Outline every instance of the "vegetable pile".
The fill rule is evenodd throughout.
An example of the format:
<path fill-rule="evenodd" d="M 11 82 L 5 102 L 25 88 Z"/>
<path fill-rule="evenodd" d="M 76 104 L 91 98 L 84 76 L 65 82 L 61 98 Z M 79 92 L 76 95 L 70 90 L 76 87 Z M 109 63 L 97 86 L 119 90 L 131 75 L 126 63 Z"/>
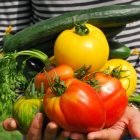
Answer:
<path fill-rule="evenodd" d="M 140 19 L 140 6 L 132 5 L 113 5 L 68 13 L 51 19 L 42 21 L 23 30 L 13 35 L 7 32 L 4 38 L 3 56 L 0 61 L 0 114 L 6 114 L 6 116 L 13 116 L 16 120 L 21 133 L 26 134 L 33 119 L 37 112 L 43 112 L 46 118 L 59 124 L 59 126 L 67 130 L 85 133 L 98 130 L 109 127 L 118 121 L 123 114 L 129 102 L 137 102 L 139 105 L 139 97 L 134 94 L 136 89 L 137 81 L 137 75 L 134 68 L 126 59 L 131 55 L 132 55 L 129 48 L 123 44 L 112 39 L 124 29 L 126 24 Z"/>
<path fill-rule="evenodd" d="M 101 129 L 105 127 L 108 127 L 114 124 L 121 116 L 123 114 L 128 102 L 127 97 L 126 91 L 125 90 L 122 86 L 119 80 L 109 75 L 102 72 L 98 72 L 98 73 L 91 74 L 91 73 L 87 75 L 82 79 L 84 80 L 80 80 L 74 77 L 61 81 L 61 77 L 58 72 L 58 77 L 59 75 L 60 79 L 54 79 L 52 86 L 51 86 L 46 90 L 44 98 L 44 110 L 49 119 L 54 121 L 58 123 L 61 127 L 66 129 L 67 130 L 75 132 L 81 132 L 86 133 L 92 131 L 96 131 Z M 63 64 L 61 67 L 63 68 Z"/>

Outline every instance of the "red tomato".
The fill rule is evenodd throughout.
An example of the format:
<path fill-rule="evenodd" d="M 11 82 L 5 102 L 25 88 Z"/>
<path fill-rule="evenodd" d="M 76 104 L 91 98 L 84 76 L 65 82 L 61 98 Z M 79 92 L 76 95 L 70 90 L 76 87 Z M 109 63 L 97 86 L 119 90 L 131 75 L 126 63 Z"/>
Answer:
<path fill-rule="evenodd" d="M 46 93 L 44 97 L 44 109 L 46 114 L 50 120 L 54 121 L 58 124 L 63 128 L 69 131 L 76 132 L 85 133 L 93 131 L 97 131 L 103 128 L 106 119 L 106 115 L 103 103 L 96 91 L 96 90 L 86 83 L 77 79 L 72 78 L 65 81 L 66 89 L 62 95 L 58 96 L 49 88 Z"/>
<path fill-rule="evenodd" d="M 60 80 L 64 80 L 74 77 L 74 72 L 73 70 L 70 66 L 63 64 L 61 65 L 60 65 L 48 71 L 40 73 L 37 74 L 35 78 L 35 85 L 36 89 L 40 89 L 41 87 L 41 83 L 43 83 L 44 87 L 44 92 L 49 86 L 49 82 L 51 81 L 52 83 L 54 79 L 57 75 L 60 79 Z"/>
<path fill-rule="evenodd" d="M 124 112 L 127 106 L 128 102 L 127 93 L 126 95 L 126 90 L 122 87 L 121 83 L 118 79 L 104 73 L 100 72 L 101 73 L 96 73 L 93 75 L 95 76 L 91 75 L 88 77 L 86 77 L 86 79 L 91 78 L 93 76 L 93 79 L 94 77 L 96 81 L 97 79 L 97 83 L 99 87 L 98 91 L 99 95 L 101 98 L 104 104 L 104 106 L 106 110 L 106 120 L 105 127 L 109 127 L 119 120 L 122 115 Z"/>

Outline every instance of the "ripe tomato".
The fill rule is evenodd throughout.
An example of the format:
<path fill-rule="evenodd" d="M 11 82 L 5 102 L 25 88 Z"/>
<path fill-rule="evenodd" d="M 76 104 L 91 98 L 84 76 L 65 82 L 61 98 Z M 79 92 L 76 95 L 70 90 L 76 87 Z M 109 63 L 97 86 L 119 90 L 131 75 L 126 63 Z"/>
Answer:
<path fill-rule="evenodd" d="M 42 82 L 44 86 L 44 92 L 49 86 L 49 82 L 52 82 L 52 84 L 55 77 L 56 79 L 56 76 L 60 77 L 60 80 L 64 80 L 74 77 L 74 72 L 73 70 L 70 66 L 64 64 L 60 65 L 48 71 L 40 73 L 37 74 L 34 81 L 35 81 L 35 85 L 36 89 L 40 89 L 41 87 Z"/>
<path fill-rule="evenodd" d="M 107 61 L 106 64 L 99 70 L 103 71 L 107 69 L 108 69 L 110 73 L 111 71 L 112 73 L 113 69 L 115 69 L 115 73 L 112 75 L 117 78 L 121 81 L 122 85 L 126 90 L 128 96 L 132 95 L 135 92 L 137 84 L 137 74 L 134 68 L 128 61 L 120 59 L 111 59 Z"/>
<path fill-rule="evenodd" d="M 121 83 L 118 79 L 111 76 L 107 74 L 101 73 L 103 72 L 97 72 L 99 73 L 91 74 L 85 78 L 86 80 L 89 79 L 94 78 L 94 79 L 97 83 L 96 82 L 98 89 L 98 93 L 102 100 L 103 101 L 106 112 L 106 120 L 105 127 L 109 127 L 113 125 L 114 123 L 118 121 L 123 114 L 127 106 L 128 102 L 127 93 L 126 95 L 126 90 L 122 87 Z"/>
<path fill-rule="evenodd" d="M 98 94 L 97 94 L 95 89 L 93 88 L 88 84 L 77 79 L 72 78 L 65 81 L 66 89 L 63 94 L 59 95 L 61 96 L 56 96 L 56 92 L 53 91 L 49 88 L 46 93 L 44 97 L 44 110 L 49 119 L 54 121 L 58 124 L 63 128 L 69 131 L 86 133 L 92 131 L 96 131 L 101 129 L 105 126 L 104 125 L 106 119 L 106 115 L 103 103 Z"/>
<path fill-rule="evenodd" d="M 103 66 L 108 59 L 109 53 L 109 48 L 107 40 L 105 36 L 101 30 L 94 26 L 90 24 L 86 24 L 86 26 L 89 31 L 89 32 L 83 35 L 78 35 L 80 34 L 76 33 L 76 27 L 72 28 L 74 29 L 65 30 L 58 36 L 55 42 L 54 49 L 54 56 L 58 64 L 67 64 L 71 66 L 74 70 L 76 70 L 80 68 L 84 65 L 88 67 L 91 66 L 92 66 L 90 70 L 93 71 L 97 70 L 98 69 Z M 98 59 L 97 57 L 98 55 Z"/>

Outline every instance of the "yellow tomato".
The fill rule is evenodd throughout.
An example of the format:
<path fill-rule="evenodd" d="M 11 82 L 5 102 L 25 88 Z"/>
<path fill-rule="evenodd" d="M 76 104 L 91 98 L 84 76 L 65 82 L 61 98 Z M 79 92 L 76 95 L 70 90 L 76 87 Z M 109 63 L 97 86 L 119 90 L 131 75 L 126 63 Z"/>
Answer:
<path fill-rule="evenodd" d="M 115 70 L 114 72 L 114 76 L 119 79 L 122 84 L 122 85 L 126 91 L 128 96 L 132 95 L 135 92 L 137 83 L 137 74 L 133 66 L 128 61 L 121 59 L 111 59 L 109 60 L 108 60 L 104 66 L 100 69 L 101 71 L 108 70 L 110 71 L 108 72 L 112 72 L 113 68 Z"/>
<path fill-rule="evenodd" d="M 88 33 L 83 35 L 78 35 L 80 34 L 76 33 L 76 28 L 65 30 L 58 36 L 55 42 L 54 49 L 54 56 L 58 64 L 67 64 L 71 66 L 74 70 L 76 70 L 80 68 L 84 65 L 88 67 L 91 66 L 91 71 L 93 71 L 97 70 L 104 65 L 107 60 L 108 60 L 109 52 L 109 46 L 106 38 L 102 31 L 96 27 L 90 24 L 86 24 L 86 26 L 89 31 Z"/>

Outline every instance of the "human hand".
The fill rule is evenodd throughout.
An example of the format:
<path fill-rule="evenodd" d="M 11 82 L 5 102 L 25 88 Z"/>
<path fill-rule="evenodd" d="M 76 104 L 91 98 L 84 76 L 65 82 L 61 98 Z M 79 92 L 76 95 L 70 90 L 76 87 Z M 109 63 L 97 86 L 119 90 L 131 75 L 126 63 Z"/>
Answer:
<path fill-rule="evenodd" d="M 44 117 L 43 119 L 43 115 L 42 113 L 38 113 L 34 119 L 30 127 L 26 136 L 24 136 L 25 138 L 25 140 L 54 140 L 54 138 L 56 135 L 58 129 L 59 129 L 57 124 L 53 122 L 49 122 L 46 126 L 45 130 L 44 131 L 44 135 L 42 136 L 43 121 Z M 16 122 L 13 118 L 9 118 L 3 121 L 3 127 L 6 129 L 4 130 L 11 131 L 17 130 L 17 126 Z M 65 138 L 61 132 L 55 139 L 56 140 L 65 140 Z"/>
<path fill-rule="evenodd" d="M 134 138 L 136 138 L 140 139 L 140 112 L 137 110 L 131 107 L 127 107 L 126 111 L 125 112 L 118 122 L 111 127 L 95 132 L 91 132 L 86 135 L 85 135 L 78 133 L 72 133 L 67 131 L 63 131 L 55 140 L 65 140 L 65 137 L 70 137 L 71 139 L 78 140 L 95 140 L 93 139 L 100 140 L 120 140 L 123 136 L 129 132 Z M 35 118 L 32 123 L 27 135 L 26 134 L 26 139 L 29 140 L 41 140 L 43 117 L 40 112 Z M 53 139 L 57 132 L 58 126 L 56 123 L 52 122 L 51 122 L 49 123 L 48 123 L 44 132 L 44 135 L 43 140 L 53 140 Z M 15 120 L 11 118 L 10 118 L 6 120 L 5 120 L 3 124 L 4 124 L 4 128 L 9 131 L 11 130 L 15 130 L 17 127 Z"/>
<path fill-rule="evenodd" d="M 122 136 L 123 138 L 129 132 L 132 137 L 135 138 L 140 139 L 140 111 L 137 110 L 132 107 L 129 107 L 128 105 L 125 112 L 118 122 L 113 125 L 112 127 L 100 130 L 101 131 L 91 132 L 86 135 L 86 136 L 82 134 L 76 133 L 71 133 L 67 131 L 65 131 L 62 133 L 66 136 L 71 138 L 75 140 L 106 140 L 122 140 Z"/>

